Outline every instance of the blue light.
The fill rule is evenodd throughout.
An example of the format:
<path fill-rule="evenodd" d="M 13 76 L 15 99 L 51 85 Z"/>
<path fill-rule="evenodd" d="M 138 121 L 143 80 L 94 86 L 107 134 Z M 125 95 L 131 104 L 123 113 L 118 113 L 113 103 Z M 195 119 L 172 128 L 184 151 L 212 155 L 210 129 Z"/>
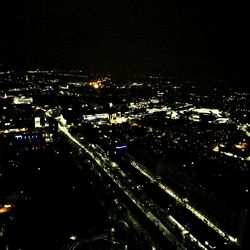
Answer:
<path fill-rule="evenodd" d="M 127 145 L 122 145 L 124 146 L 116 146 L 117 151 L 118 150 L 123 149 L 127 149 Z"/>
<path fill-rule="evenodd" d="M 17 135 L 14 137 L 18 140 L 21 140 L 22 138 L 22 136 L 21 135 Z"/>

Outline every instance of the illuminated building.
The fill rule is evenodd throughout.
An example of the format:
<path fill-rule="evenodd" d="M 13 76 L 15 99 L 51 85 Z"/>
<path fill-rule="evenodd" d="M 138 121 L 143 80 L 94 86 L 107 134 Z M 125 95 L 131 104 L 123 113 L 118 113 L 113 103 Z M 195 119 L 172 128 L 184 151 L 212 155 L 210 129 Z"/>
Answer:
<path fill-rule="evenodd" d="M 33 103 L 33 98 L 29 97 L 26 97 L 22 96 L 23 97 L 14 97 L 13 103 L 16 104 L 29 104 Z"/>

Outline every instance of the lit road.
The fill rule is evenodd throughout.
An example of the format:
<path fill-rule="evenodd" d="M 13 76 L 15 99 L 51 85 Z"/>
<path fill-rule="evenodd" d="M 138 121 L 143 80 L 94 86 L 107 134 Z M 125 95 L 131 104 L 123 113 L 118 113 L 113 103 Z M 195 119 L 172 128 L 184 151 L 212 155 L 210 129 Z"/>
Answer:
<path fill-rule="evenodd" d="M 173 238 L 174 234 L 169 225 L 174 225 L 185 238 L 194 243 L 201 249 L 209 249 L 204 244 L 193 235 L 179 222 L 171 215 L 164 216 L 160 215 L 158 206 L 150 200 L 151 206 L 147 206 L 147 201 L 143 200 L 141 195 L 135 192 L 134 188 L 132 183 L 125 182 L 123 177 L 127 177 L 125 173 L 120 169 L 116 163 L 111 161 L 102 151 L 98 146 L 79 140 L 69 132 L 65 124 L 61 121 L 60 117 L 56 118 L 59 122 L 58 127 L 61 132 L 66 135 L 69 140 L 91 157 L 91 158 L 111 179 L 133 203 L 162 233 L 166 237 L 172 242 L 176 242 L 176 239 Z M 183 207 L 189 211 L 205 225 L 206 225 L 223 238 L 227 242 L 237 243 L 237 239 L 223 231 L 223 230 L 219 228 L 201 212 L 196 209 L 189 203 L 187 199 L 184 199 L 167 186 L 152 176 L 143 165 L 137 162 L 131 157 L 131 165 L 152 182 L 156 184 L 162 190 L 171 197 L 178 203 L 183 205 Z M 179 249 L 185 249 L 182 243 L 180 243 Z M 51 117 L 51 115 L 47 110 L 46 115 Z"/>
<path fill-rule="evenodd" d="M 224 240 L 229 240 L 235 243 L 237 242 L 237 238 L 235 238 L 232 236 L 228 234 L 219 228 L 213 223 L 204 215 L 199 211 L 195 209 L 192 205 L 189 204 L 187 200 L 181 197 L 170 188 L 164 184 L 154 178 L 141 164 L 137 162 L 133 160 L 132 159 L 131 164 L 145 176 L 153 182 L 156 182 L 158 186 L 179 203 L 186 207 L 186 209 L 187 209 L 199 219 L 201 220 L 220 235 L 226 239 Z M 131 155 L 130 158 L 134 158 Z"/>
<path fill-rule="evenodd" d="M 169 227 L 169 223 L 173 228 L 178 228 L 178 229 L 184 238 L 184 233 L 187 231 L 179 222 L 170 215 L 160 219 L 155 211 L 156 207 L 154 205 L 150 208 L 147 207 L 145 201 L 140 199 L 142 199 L 140 195 L 136 195 L 133 189 L 135 185 L 134 183 L 125 183 L 123 177 L 126 177 L 126 174 L 120 169 L 116 163 L 109 160 L 106 156 L 101 154 L 96 146 L 92 144 L 85 145 L 74 137 L 68 130 L 65 126 L 59 123 L 59 130 L 67 136 L 69 140 L 82 149 L 94 160 L 96 164 L 102 168 L 102 169 L 120 189 L 147 218 L 153 223 L 166 238 L 177 245 L 178 249 L 187 249 L 180 240 L 177 241 L 176 235 L 166 225 L 166 223 Z M 188 237 L 191 242 L 201 249 L 207 249 L 198 239 L 189 232 L 185 237 Z M 153 178 L 148 176 L 151 180 Z"/>

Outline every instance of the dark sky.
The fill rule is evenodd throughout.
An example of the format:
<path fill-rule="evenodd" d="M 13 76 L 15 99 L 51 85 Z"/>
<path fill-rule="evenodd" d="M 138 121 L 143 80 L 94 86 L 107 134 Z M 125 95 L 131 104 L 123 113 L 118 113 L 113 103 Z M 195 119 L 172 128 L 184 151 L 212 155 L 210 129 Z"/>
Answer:
<path fill-rule="evenodd" d="M 149 1 L 141 0 L 105 0 L 101 1 L 91 0 L 61 0 L 56 3 L 47 0 L 30 2 L 7 0 L 0 6 L 1 16 L 1 44 L 0 64 L 18 67 L 66 68 L 79 68 L 90 71 L 109 72 L 130 72 L 141 73 L 160 72 L 172 75 L 234 77 L 247 76 L 250 61 L 248 36 L 249 30 L 246 6 L 241 6 L 238 1 L 206 1 L 183 1 L 153 0 Z"/>

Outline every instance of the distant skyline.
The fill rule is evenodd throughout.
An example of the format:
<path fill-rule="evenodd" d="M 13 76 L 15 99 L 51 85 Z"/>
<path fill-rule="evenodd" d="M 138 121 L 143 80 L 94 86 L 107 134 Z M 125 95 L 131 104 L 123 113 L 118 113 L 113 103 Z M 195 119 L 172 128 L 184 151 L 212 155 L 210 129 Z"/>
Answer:
<path fill-rule="evenodd" d="M 8 67 L 19 68 L 27 68 L 31 67 L 69 69 L 77 68 L 92 72 L 129 73 L 163 73 L 175 76 L 200 77 L 220 77 L 244 79 L 248 77 L 250 60 L 247 18 L 246 8 L 235 1 L 223 1 L 213 4 L 209 1 L 195 3 L 191 1 L 177 4 L 176 1 L 153 1 L 149 2 L 128 0 L 120 1 L 62 1 L 55 3 L 48 1 L 35 1 L 28 3 L 15 2 L 11 0 L 1 6 L 1 48 L 0 64 Z"/>

